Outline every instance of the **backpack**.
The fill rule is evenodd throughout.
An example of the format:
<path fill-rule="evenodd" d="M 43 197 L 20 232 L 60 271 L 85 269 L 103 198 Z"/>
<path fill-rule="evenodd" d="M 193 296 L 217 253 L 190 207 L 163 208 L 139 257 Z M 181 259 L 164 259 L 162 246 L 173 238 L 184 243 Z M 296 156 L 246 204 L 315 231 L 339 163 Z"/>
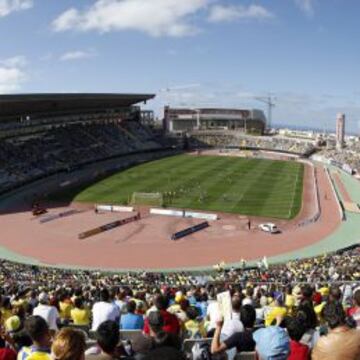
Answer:
<path fill-rule="evenodd" d="M 212 357 L 209 344 L 204 342 L 198 342 L 193 346 L 192 351 L 192 360 L 210 360 L 213 358 Z"/>

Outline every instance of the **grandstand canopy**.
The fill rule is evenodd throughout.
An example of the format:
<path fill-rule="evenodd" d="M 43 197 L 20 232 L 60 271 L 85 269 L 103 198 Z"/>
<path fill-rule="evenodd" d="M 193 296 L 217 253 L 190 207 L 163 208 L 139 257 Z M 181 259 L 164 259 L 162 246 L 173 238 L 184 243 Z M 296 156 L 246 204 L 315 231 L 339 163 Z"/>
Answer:
<path fill-rule="evenodd" d="M 154 98 L 155 94 L 112 94 L 86 93 L 82 94 L 78 93 L 55 93 L 53 94 L 27 94 L 5 95 L 0 95 L 0 118 L 4 116 L 12 116 L 17 115 L 24 116 L 32 114 L 41 113 L 62 112 L 99 109 L 99 110 L 128 107 Z"/>

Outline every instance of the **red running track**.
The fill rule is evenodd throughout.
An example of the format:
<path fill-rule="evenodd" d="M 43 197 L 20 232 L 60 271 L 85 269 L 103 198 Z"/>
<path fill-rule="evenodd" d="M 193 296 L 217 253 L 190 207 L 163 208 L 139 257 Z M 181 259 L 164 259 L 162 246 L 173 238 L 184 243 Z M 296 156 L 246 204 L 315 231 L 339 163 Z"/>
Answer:
<path fill-rule="evenodd" d="M 0 216 L 1 224 L 0 245 L 22 255 L 36 259 L 45 264 L 75 266 L 110 269 L 157 269 L 211 266 L 223 260 L 227 263 L 238 262 L 243 258 L 247 260 L 254 260 L 265 256 L 269 257 L 300 249 L 315 243 L 332 233 L 340 224 L 336 201 L 327 177 L 322 167 L 318 167 L 318 180 L 321 210 L 321 216 L 317 222 L 303 227 L 296 226 L 300 221 L 314 213 L 315 204 L 311 166 L 307 165 L 305 169 L 303 205 L 300 215 L 290 222 L 276 221 L 283 232 L 275 237 L 259 231 L 256 226 L 265 219 L 251 218 L 252 230 L 247 231 L 247 222 L 243 216 L 221 214 L 221 219 L 210 223 L 210 227 L 205 230 L 176 241 L 170 241 L 170 234 L 199 222 L 199 220 L 149 215 L 147 211 L 142 211 L 143 219 L 84 240 L 78 240 L 78 233 L 132 215 L 110 213 L 97 215 L 91 210 L 86 210 L 70 217 L 62 218 L 43 224 L 33 217 L 29 208 Z M 69 209 L 62 207 L 49 209 L 49 213 L 55 213 Z"/>

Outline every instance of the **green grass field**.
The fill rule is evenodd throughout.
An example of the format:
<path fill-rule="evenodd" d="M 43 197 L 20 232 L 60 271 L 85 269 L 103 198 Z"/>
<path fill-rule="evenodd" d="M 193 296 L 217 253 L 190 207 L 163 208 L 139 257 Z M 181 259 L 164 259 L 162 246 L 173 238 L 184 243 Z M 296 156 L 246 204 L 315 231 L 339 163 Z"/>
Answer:
<path fill-rule="evenodd" d="M 172 197 L 164 196 L 165 205 L 171 207 L 224 212 L 285 219 L 290 219 L 296 216 L 301 208 L 302 196 L 304 167 L 302 163 L 231 157 L 178 155 L 136 166 L 115 174 L 105 179 L 81 189 L 73 189 L 61 194 L 57 194 L 57 198 L 70 199 L 81 202 L 116 204 L 127 204 L 131 198 L 134 192 L 145 192 L 176 193 Z"/>

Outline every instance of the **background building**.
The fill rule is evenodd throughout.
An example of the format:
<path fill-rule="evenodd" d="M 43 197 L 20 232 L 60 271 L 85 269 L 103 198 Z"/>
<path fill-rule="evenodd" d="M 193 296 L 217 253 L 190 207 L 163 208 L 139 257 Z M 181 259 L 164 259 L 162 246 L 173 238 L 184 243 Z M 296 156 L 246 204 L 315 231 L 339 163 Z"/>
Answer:
<path fill-rule="evenodd" d="M 195 130 L 207 130 L 211 129 L 218 130 L 239 130 L 248 133 L 263 134 L 266 126 L 266 118 L 262 110 L 253 109 L 251 110 L 231 109 L 217 108 L 171 108 L 167 105 L 164 110 L 164 129 L 168 132 L 185 132 Z"/>
<path fill-rule="evenodd" d="M 345 130 L 345 114 L 341 113 L 339 113 L 338 115 L 337 113 L 336 126 L 336 145 L 338 148 L 342 148 L 344 146 Z"/>

